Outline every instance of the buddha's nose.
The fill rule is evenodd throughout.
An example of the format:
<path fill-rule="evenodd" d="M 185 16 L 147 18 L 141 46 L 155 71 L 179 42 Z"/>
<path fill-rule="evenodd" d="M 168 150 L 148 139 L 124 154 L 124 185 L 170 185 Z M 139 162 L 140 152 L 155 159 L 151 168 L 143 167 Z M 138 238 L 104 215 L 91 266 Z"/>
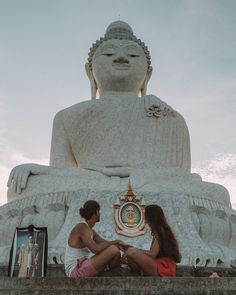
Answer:
<path fill-rule="evenodd" d="M 122 64 L 126 63 L 124 64 L 129 64 L 129 63 L 128 59 L 123 56 L 124 55 L 119 55 L 119 56 L 115 58 L 114 63 Z"/>

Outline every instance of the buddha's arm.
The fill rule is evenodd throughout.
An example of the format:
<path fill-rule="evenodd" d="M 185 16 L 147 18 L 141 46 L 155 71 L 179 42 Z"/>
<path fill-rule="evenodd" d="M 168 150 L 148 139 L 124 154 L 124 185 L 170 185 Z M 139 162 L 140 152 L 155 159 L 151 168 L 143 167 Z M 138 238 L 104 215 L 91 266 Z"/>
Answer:
<path fill-rule="evenodd" d="M 76 162 L 68 136 L 68 131 L 66 130 L 64 122 L 65 120 L 63 116 L 63 110 L 55 115 L 53 126 L 51 147 L 50 162 L 50 166 L 57 168 L 65 168 L 63 169 L 55 169 L 49 172 L 52 174 L 58 174 L 60 175 L 64 173 L 72 175 L 78 175 L 78 169 L 79 163 Z M 127 177 L 130 175 L 131 167 L 124 165 L 117 166 L 101 167 L 80 167 L 85 169 L 99 172 L 107 176 L 112 176 Z"/>
<path fill-rule="evenodd" d="M 191 166 L 191 159 L 190 142 L 190 138 L 188 128 L 185 121 L 182 116 L 178 115 L 181 117 L 181 123 L 180 128 L 181 126 L 181 131 L 177 132 L 178 136 L 177 143 L 178 141 L 177 150 L 179 154 L 179 155 L 177 158 L 177 166 L 182 168 L 183 169 L 188 172 L 190 172 Z"/>
<path fill-rule="evenodd" d="M 184 150 L 186 154 L 183 161 L 183 165 L 184 169 L 190 172 L 191 168 L 191 156 L 190 139 L 189 132 L 187 126 L 186 127 L 185 131 L 186 143 L 185 141 L 184 146 L 183 150 Z"/>
<path fill-rule="evenodd" d="M 77 163 L 73 154 L 71 145 L 69 141 L 68 135 L 66 132 L 64 124 L 63 111 L 62 111 L 58 113 L 57 113 L 54 119 L 53 125 L 52 136 L 51 144 L 50 161 L 50 166 L 56 167 L 59 168 L 74 167 L 78 167 L 78 163 Z"/>

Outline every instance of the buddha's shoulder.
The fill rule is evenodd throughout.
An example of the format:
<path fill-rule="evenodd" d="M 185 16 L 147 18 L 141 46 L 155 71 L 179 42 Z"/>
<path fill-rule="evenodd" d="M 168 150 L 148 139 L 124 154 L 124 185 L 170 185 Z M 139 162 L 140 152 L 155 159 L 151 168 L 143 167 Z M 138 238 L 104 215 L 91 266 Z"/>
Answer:
<path fill-rule="evenodd" d="M 151 94 L 147 95 L 143 98 L 147 101 L 148 104 L 153 105 L 158 105 L 159 107 L 168 108 L 172 110 L 174 109 L 170 106 L 164 101 L 155 95 Z"/>
<path fill-rule="evenodd" d="M 90 111 L 95 108 L 98 104 L 97 100 L 87 100 L 75 104 L 71 106 L 61 110 L 55 115 L 55 119 L 66 119 L 76 117 L 80 114 L 87 111 Z"/>
<path fill-rule="evenodd" d="M 183 116 L 176 110 L 164 101 L 158 97 L 152 94 L 145 96 L 146 104 L 150 107 L 154 106 L 158 106 L 161 110 L 169 112 L 169 113 L 174 115 L 172 116 L 181 120 L 184 120 Z"/>

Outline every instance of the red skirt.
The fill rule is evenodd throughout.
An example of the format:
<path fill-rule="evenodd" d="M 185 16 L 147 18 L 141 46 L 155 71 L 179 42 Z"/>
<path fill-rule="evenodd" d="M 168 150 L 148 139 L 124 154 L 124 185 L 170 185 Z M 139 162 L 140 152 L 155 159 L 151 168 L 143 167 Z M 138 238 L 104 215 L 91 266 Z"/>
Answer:
<path fill-rule="evenodd" d="M 167 257 L 160 257 L 162 258 L 158 258 L 156 262 L 157 266 L 157 271 L 159 276 L 162 277 L 175 277 L 176 275 L 176 263 L 171 259 Z"/>

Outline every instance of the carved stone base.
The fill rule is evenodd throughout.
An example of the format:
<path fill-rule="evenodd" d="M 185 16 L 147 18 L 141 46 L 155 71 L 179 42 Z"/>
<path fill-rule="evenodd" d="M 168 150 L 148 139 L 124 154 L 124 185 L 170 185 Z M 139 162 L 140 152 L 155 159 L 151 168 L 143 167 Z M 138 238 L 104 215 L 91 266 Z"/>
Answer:
<path fill-rule="evenodd" d="M 138 195 L 144 196 L 146 204 L 157 204 L 162 207 L 169 223 L 173 229 L 179 242 L 182 258 L 181 265 L 216 267 L 215 266 L 229 267 L 236 262 L 236 211 L 225 205 L 217 200 L 214 200 L 212 196 L 202 193 L 201 197 L 195 191 L 195 195 L 191 195 L 189 191 L 182 186 L 181 190 L 176 188 L 176 192 L 169 186 L 162 184 L 158 193 L 150 191 L 139 190 L 134 192 Z M 114 206 L 117 196 L 124 194 L 124 191 L 107 191 L 103 190 L 99 191 L 88 189 L 84 189 L 71 192 L 62 192 L 47 194 L 37 195 L 12 202 L 0 207 L 0 264 L 8 264 L 10 246 L 12 241 L 13 235 L 16 227 L 26 227 L 31 224 L 38 227 L 47 227 L 49 244 L 48 247 L 48 263 L 54 264 L 55 256 L 58 263 L 64 263 L 64 253 L 68 235 L 75 224 L 80 221 L 79 213 L 78 209 L 89 199 L 94 199 L 98 200 L 101 206 L 101 221 L 96 225 L 95 229 L 106 239 L 121 239 L 134 246 L 149 249 L 151 241 L 151 236 L 149 232 L 144 235 L 131 238 L 120 236 L 115 232 L 114 210 Z"/>

